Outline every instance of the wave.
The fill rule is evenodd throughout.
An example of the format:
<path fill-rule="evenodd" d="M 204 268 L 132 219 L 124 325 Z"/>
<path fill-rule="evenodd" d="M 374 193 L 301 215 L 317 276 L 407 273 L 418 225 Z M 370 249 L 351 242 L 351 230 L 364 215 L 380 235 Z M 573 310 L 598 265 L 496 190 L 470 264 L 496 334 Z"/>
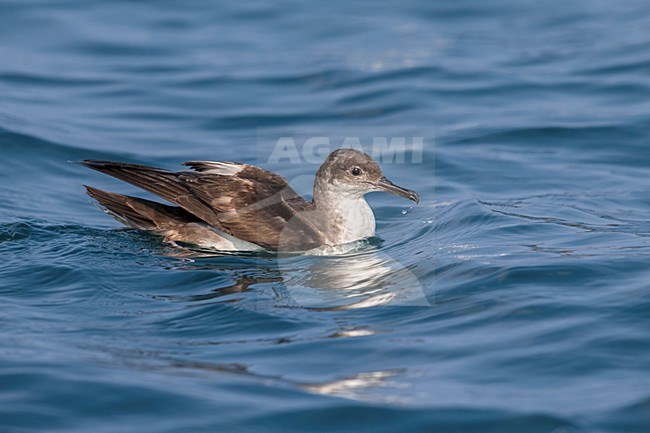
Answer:
<path fill-rule="evenodd" d="M 0 142 L 2 146 L 3 156 L 0 166 L 11 164 L 20 164 L 26 166 L 33 166 L 41 163 L 45 160 L 65 161 L 83 159 L 124 159 L 130 156 L 123 153 L 104 150 L 89 149 L 52 141 L 41 137 L 34 133 L 18 132 L 8 128 L 0 126 Z M 44 169 L 41 165 L 40 169 Z"/>

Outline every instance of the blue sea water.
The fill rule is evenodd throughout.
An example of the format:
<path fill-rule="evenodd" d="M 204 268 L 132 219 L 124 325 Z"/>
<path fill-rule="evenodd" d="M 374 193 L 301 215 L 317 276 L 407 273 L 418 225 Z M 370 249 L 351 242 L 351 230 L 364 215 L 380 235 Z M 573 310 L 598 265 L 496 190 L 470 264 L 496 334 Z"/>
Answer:
<path fill-rule="evenodd" d="M 650 432 L 650 9 L 645 1 L 530 1 L 270 2 L 1 0 L 0 12 L 0 432 L 10 432 L 529 432 Z M 308 137 L 330 137 L 335 148 L 347 136 L 367 145 L 375 136 L 422 138 L 421 162 L 416 149 L 381 160 L 384 171 L 395 182 L 420 192 L 419 207 L 395 196 L 370 196 L 377 217 L 379 238 L 341 257 L 187 256 L 147 234 L 126 230 L 91 204 L 81 184 L 137 195 L 138 189 L 68 162 L 88 158 L 130 161 L 177 169 L 184 160 L 232 160 L 257 164 L 280 172 L 305 194 L 318 165 L 302 146 Z M 271 158 L 280 137 L 295 138 L 300 161 Z"/>

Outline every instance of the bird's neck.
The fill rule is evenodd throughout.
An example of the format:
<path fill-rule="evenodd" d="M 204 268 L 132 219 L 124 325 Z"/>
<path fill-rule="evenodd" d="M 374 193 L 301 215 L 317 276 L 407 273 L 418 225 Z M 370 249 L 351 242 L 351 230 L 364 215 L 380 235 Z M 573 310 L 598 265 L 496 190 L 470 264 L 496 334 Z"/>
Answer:
<path fill-rule="evenodd" d="M 374 236 L 375 232 L 375 218 L 372 210 L 366 201 L 363 194 L 356 192 L 351 193 L 333 185 L 321 185 L 317 182 L 314 187 L 313 203 L 320 223 L 324 225 L 327 233 L 331 233 L 330 244 L 344 244 Z"/>

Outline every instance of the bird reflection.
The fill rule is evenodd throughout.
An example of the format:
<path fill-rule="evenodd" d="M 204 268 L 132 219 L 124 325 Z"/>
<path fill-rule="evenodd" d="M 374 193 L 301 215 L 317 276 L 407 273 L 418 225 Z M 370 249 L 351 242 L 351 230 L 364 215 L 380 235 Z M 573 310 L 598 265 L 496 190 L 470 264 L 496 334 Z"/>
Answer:
<path fill-rule="evenodd" d="M 160 299 L 183 302 L 197 302 L 211 300 L 235 294 L 244 294 L 253 290 L 251 286 L 256 284 L 271 283 L 275 283 L 283 281 L 280 277 L 274 278 L 252 278 L 244 276 L 236 278 L 233 284 L 221 287 L 211 289 L 208 293 L 204 293 L 189 295 L 157 295 L 153 297 L 156 299 Z M 230 303 L 235 303 L 241 301 L 243 298 L 233 298 L 223 302 Z"/>
<path fill-rule="evenodd" d="M 430 306 L 418 278 L 409 268 L 380 251 L 371 251 L 340 256 L 302 258 L 298 263 L 286 262 L 279 262 L 284 284 L 297 304 L 309 308 L 319 310 L 339 310 L 374 307 L 382 305 L 405 306 Z"/>
<path fill-rule="evenodd" d="M 366 248 L 365 252 L 354 251 L 347 254 L 331 256 L 310 256 L 306 255 L 279 257 L 218 255 L 201 252 L 192 254 L 192 260 L 175 269 L 232 271 L 232 285 L 212 289 L 210 293 L 178 297 L 173 299 L 188 301 L 202 301 L 236 293 L 244 293 L 253 290 L 255 286 L 269 282 L 275 293 L 284 292 L 276 297 L 295 306 L 316 310 L 343 310 L 375 307 L 383 305 L 402 306 L 426 306 L 430 305 L 423 291 L 422 286 L 413 271 L 379 250 Z"/>

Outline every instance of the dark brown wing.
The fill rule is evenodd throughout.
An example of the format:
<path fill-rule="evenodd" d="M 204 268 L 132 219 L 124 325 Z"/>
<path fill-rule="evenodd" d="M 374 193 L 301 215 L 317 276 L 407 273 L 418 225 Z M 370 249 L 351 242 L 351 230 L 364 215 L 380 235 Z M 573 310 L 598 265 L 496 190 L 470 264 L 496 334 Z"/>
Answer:
<path fill-rule="evenodd" d="M 174 172 L 141 165 L 88 160 L 82 164 L 135 185 L 176 204 L 217 228 L 239 239 L 254 243 L 268 249 L 289 251 L 306 250 L 322 245 L 325 240 L 319 232 L 300 212 L 309 211 L 310 204 L 293 191 L 286 180 L 280 176 L 252 165 L 216 162 L 192 162 L 184 163 L 198 171 Z"/>
<path fill-rule="evenodd" d="M 229 177 L 234 176 L 240 178 L 242 182 L 248 181 L 261 182 L 267 193 L 272 195 L 281 193 L 283 199 L 293 208 L 297 211 L 301 211 L 308 208 L 311 204 L 305 200 L 292 189 L 285 178 L 274 173 L 253 165 L 230 162 L 192 161 L 183 163 L 183 165 L 193 168 L 195 171 L 207 174 L 212 174 Z"/>
<path fill-rule="evenodd" d="M 88 195 L 93 198 L 118 220 L 127 225 L 138 229 L 152 231 L 163 231 L 198 222 L 202 222 L 199 218 L 180 207 L 167 205 L 140 198 L 132 197 L 100 190 L 89 186 L 85 186 Z"/>
<path fill-rule="evenodd" d="M 219 227 L 219 222 L 216 211 L 204 202 L 193 193 L 186 183 L 178 179 L 181 173 L 177 173 L 158 168 L 135 164 L 94 160 L 86 160 L 79 162 L 83 165 L 132 184 L 174 203 L 215 227 Z"/>
<path fill-rule="evenodd" d="M 208 204 L 218 213 L 219 222 L 226 232 L 240 239 L 248 241 L 272 250 L 306 250 L 322 245 L 325 241 L 319 231 L 304 217 L 312 205 L 295 192 L 283 177 L 255 166 L 245 164 L 214 162 L 189 162 L 184 164 L 192 167 L 200 172 L 190 172 L 182 174 L 181 178 L 188 184 L 195 195 Z"/>

